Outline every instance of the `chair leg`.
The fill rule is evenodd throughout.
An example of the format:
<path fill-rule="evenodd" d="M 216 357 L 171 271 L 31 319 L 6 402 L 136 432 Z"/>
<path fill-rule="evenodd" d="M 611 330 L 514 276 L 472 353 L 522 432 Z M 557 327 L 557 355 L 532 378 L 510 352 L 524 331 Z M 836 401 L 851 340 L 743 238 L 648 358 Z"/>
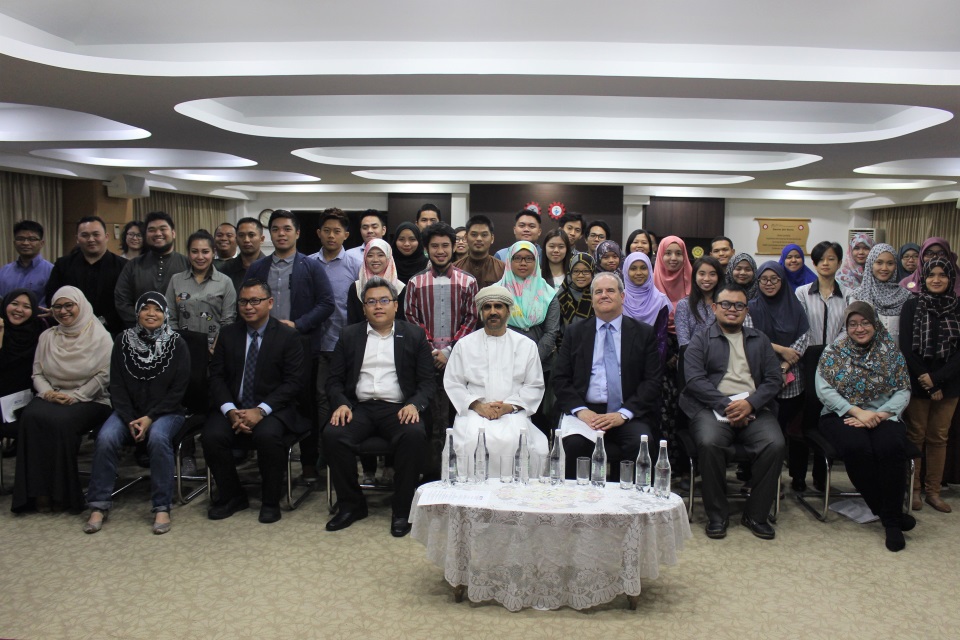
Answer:
<path fill-rule="evenodd" d="M 293 450 L 293 446 L 288 448 L 287 463 L 287 480 L 286 503 L 287 509 L 291 511 L 299 507 L 300 505 L 313 490 L 315 485 L 307 483 L 303 492 L 298 498 L 294 500 L 293 493 L 294 480 L 293 479 L 293 461 L 294 457 Z"/>
<path fill-rule="evenodd" d="M 178 444 L 176 450 L 174 464 L 175 462 L 176 496 L 179 504 L 184 505 L 188 504 L 201 494 L 208 490 L 208 484 L 202 484 L 184 497 L 182 468 L 181 470 L 183 439 Z"/>
<path fill-rule="evenodd" d="M 908 480 L 908 490 L 907 490 L 904 502 L 904 512 L 909 514 L 912 504 L 912 497 L 915 485 L 916 459 L 910 457 L 908 472 L 909 475 Z"/>
<path fill-rule="evenodd" d="M 689 459 L 690 477 L 690 485 L 688 501 L 688 521 L 692 521 L 693 517 L 693 511 L 695 495 L 695 488 L 697 471 L 694 465 L 694 460 L 691 456 Z"/>
<path fill-rule="evenodd" d="M 833 461 L 824 455 L 826 467 L 825 487 L 822 506 L 818 509 L 811 504 L 807 499 L 805 493 L 799 493 L 795 494 L 797 499 L 801 505 L 822 522 L 826 522 L 829 509 L 829 503 L 831 488 L 832 471 Z"/>
<path fill-rule="evenodd" d="M 328 512 L 332 514 L 336 511 L 336 506 L 333 500 L 333 493 L 331 477 L 331 472 L 329 464 L 326 469 L 326 493 L 328 505 Z"/>

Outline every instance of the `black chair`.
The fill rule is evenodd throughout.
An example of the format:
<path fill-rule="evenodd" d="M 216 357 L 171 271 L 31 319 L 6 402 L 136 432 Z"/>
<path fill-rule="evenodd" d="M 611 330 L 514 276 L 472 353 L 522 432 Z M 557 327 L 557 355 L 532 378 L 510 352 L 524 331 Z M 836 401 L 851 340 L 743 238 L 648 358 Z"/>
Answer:
<path fill-rule="evenodd" d="M 187 504 L 207 490 L 206 475 L 198 470 L 196 475 L 186 477 L 182 473 L 182 461 L 184 445 L 195 438 L 201 431 L 205 423 L 207 412 L 209 408 L 208 375 L 209 354 L 207 336 L 199 332 L 181 331 L 180 335 L 186 343 L 191 357 L 191 365 L 190 382 L 182 403 L 187 409 L 186 420 L 172 441 L 175 451 L 175 491 L 178 502 L 182 505 Z M 201 483 L 197 487 L 184 496 L 184 481 Z"/>
<path fill-rule="evenodd" d="M 823 436 L 818 426 L 804 430 L 804 437 L 808 442 L 822 452 L 826 465 L 825 487 L 822 496 L 822 505 L 816 506 L 807 499 L 806 492 L 796 492 L 796 499 L 821 522 L 826 522 L 828 516 L 830 499 L 837 498 L 860 497 L 860 493 L 856 491 L 831 491 L 832 485 L 832 473 L 834 461 L 838 458 L 836 450 L 827 439 Z M 907 440 L 906 454 L 909 460 L 908 469 L 908 484 L 904 502 L 904 511 L 909 512 L 914 483 L 915 460 L 921 456 L 921 452 L 914 444 Z"/>
<path fill-rule="evenodd" d="M 365 440 L 359 444 L 356 454 L 358 458 L 365 456 L 387 456 L 393 453 L 389 443 L 385 439 L 375 436 Z M 328 506 L 328 510 L 331 514 L 336 512 L 336 504 L 333 499 L 333 489 L 331 477 L 331 471 L 328 464 L 326 471 L 326 489 Z M 379 491 L 393 491 L 392 487 L 378 485 L 376 484 L 366 484 L 362 482 L 360 484 L 361 489 L 365 489 Z"/>

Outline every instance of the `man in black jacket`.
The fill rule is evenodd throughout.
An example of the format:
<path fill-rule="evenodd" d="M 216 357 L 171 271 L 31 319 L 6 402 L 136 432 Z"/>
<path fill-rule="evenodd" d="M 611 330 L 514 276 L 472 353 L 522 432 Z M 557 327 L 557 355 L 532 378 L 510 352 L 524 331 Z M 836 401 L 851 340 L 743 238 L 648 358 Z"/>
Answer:
<path fill-rule="evenodd" d="M 369 437 L 379 436 L 389 441 L 394 451 L 395 483 L 391 532 L 396 538 L 408 534 L 411 527 L 408 521 L 411 504 L 426 457 L 426 435 L 419 413 L 428 407 L 435 390 L 434 360 L 424 330 L 413 324 L 395 319 L 398 307 L 397 294 L 390 283 L 378 276 L 366 281 L 361 297 L 367 322 L 344 327 L 333 354 L 327 385 L 331 406 L 336 407 L 323 433 L 324 446 L 338 498 L 339 512 L 325 527 L 329 532 L 342 529 L 367 516 L 367 507 L 357 479 L 356 447 Z"/>
<path fill-rule="evenodd" d="M 222 327 L 210 364 L 209 390 L 212 407 L 202 434 L 204 454 L 220 492 L 219 500 L 207 511 L 210 519 L 224 519 L 249 506 L 247 497 L 240 484 L 232 453 L 233 448 L 256 448 L 262 483 L 262 504 L 259 519 L 261 523 L 272 523 L 280 519 L 279 503 L 287 451 L 283 436 L 289 432 L 298 433 L 310 426 L 308 421 L 298 420 L 297 401 L 305 379 L 305 357 L 299 333 L 269 315 L 274 301 L 268 283 L 249 279 L 241 289 L 238 301 L 240 321 Z"/>

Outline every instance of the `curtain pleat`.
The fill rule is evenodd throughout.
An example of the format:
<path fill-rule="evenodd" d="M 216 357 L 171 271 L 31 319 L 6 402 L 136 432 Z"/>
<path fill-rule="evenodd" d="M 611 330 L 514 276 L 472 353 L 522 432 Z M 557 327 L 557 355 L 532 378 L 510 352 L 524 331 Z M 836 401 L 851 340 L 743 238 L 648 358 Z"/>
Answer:
<path fill-rule="evenodd" d="M 173 217 L 176 228 L 175 250 L 183 254 L 187 253 L 186 243 L 190 234 L 200 229 L 205 229 L 213 234 L 218 225 L 230 219 L 227 210 L 227 201 L 222 199 L 152 190 L 148 198 L 134 200 L 134 219 L 143 220 L 148 213 L 155 211 L 164 211 Z"/>
<path fill-rule="evenodd" d="M 877 209 L 873 210 L 875 228 L 886 230 L 887 243 L 898 248 L 909 241 L 922 245 L 925 239 L 934 236 L 942 237 L 948 240 L 954 250 L 960 249 L 960 210 L 957 209 L 955 200 L 945 202 L 921 204 Z"/>
<path fill-rule="evenodd" d="M 13 240 L 13 225 L 17 222 L 26 219 L 35 221 L 43 225 L 45 244 L 42 254 L 47 260 L 54 261 L 62 254 L 62 179 L 10 172 L 0 171 L 0 224 L 5 231 L 2 235 L 3 240 L 0 244 L 0 264 L 7 264 L 16 258 Z"/>

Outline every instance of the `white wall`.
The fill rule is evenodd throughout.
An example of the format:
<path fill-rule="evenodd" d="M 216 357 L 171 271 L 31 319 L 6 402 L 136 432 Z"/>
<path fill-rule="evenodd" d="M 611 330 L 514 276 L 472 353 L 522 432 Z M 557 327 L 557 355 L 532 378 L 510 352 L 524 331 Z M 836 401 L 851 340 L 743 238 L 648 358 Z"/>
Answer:
<path fill-rule="evenodd" d="M 726 203 L 725 226 L 725 235 L 731 238 L 737 251 L 744 251 L 752 254 L 759 264 L 770 259 L 778 259 L 780 256 L 756 255 L 757 245 L 756 241 L 759 231 L 758 223 L 754 218 L 762 217 L 785 218 L 807 218 L 811 219 L 807 247 L 807 252 L 820 241 L 829 240 L 838 242 L 846 248 L 847 230 L 852 227 L 870 227 L 873 215 L 864 210 L 847 210 L 844 203 L 742 200 L 728 199 Z M 813 266 L 807 253 L 807 266 Z"/>
<path fill-rule="evenodd" d="M 236 204 L 232 212 L 234 216 L 233 221 L 247 216 L 256 217 L 264 209 L 276 209 L 280 208 L 294 210 L 298 209 L 321 210 L 333 207 L 337 207 L 346 210 L 356 210 L 375 209 L 383 211 L 387 209 L 388 193 L 294 193 L 288 194 L 278 193 L 276 194 L 263 194 L 260 199 L 248 201 L 234 201 Z"/>

